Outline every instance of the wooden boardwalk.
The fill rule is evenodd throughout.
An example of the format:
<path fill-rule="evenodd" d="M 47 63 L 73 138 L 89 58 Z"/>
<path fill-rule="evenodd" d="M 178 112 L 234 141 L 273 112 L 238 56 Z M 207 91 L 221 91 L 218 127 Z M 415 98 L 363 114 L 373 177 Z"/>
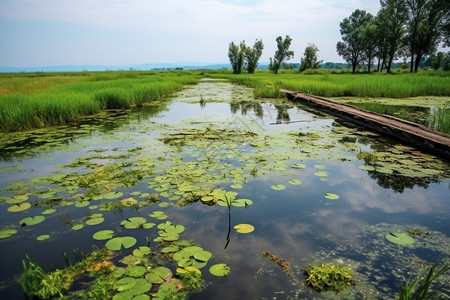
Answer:
<path fill-rule="evenodd" d="M 387 115 L 374 113 L 349 105 L 336 103 L 326 99 L 289 90 L 281 89 L 281 92 L 285 94 L 287 98 L 295 102 L 299 102 L 322 111 L 326 112 L 378 132 L 389 136 L 411 145 L 413 145 L 443 157 L 450 160 L 450 135 L 432 130 L 422 125 L 407 121 Z"/>

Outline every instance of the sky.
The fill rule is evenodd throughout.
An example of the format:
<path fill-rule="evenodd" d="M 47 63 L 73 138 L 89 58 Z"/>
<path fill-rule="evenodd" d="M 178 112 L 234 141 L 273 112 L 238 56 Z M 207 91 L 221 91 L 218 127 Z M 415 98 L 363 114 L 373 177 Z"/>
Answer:
<path fill-rule="evenodd" d="M 227 54 L 229 42 L 238 43 L 243 40 L 250 46 L 258 39 L 262 39 L 265 49 L 259 62 L 268 62 L 276 50 L 276 37 L 289 35 L 292 39 L 291 49 L 296 53 L 291 62 L 299 62 L 305 48 L 312 42 L 319 48 L 319 60 L 338 62 L 344 61 L 336 54 L 336 43 L 340 40 L 339 23 L 356 9 L 362 9 L 373 14 L 377 13 L 380 7 L 379 0 L 174 0 L 0 0 L 0 66 L 15 67 L 30 67 L 72 65 L 119 65 L 153 63 L 178 63 L 182 62 L 225 63 L 229 62 Z"/>

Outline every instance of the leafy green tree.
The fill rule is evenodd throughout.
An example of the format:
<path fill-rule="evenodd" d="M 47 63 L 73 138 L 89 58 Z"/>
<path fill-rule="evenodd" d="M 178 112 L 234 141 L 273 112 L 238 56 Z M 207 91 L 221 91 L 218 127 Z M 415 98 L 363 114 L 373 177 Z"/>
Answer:
<path fill-rule="evenodd" d="M 319 66 L 323 61 L 324 60 L 319 61 L 318 58 L 318 54 L 319 50 L 315 44 L 308 44 L 308 45 L 305 49 L 303 57 L 301 59 L 301 63 L 300 72 L 302 72 L 306 70 L 307 69 L 315 69 L 319 68 Z"/>
<path fill-rule="evenodd" d="M 255 73 L 254 72 L 258 65 L 258 62 L 262 54 L 264 46 L 262 40 L 256 40 L 255 43 L 252 48 L 246 46 L 244 51 L 244 55 L 247 67 L 247 70 L 249 74 Z"/>
<path fill-rule="evenodd" d="M 372 18 L 366 25 L 361 28 L 359 34 L 359 38 L 361 38 L 363 42 L 362 46 L 363 54 L 367 61 L 368 65 L 368 72 L 370 73 L 373 60 L 377 52 L 378 39 L 378 27 L 375 18 Z"/>
<path fill-rule="evenodd" d="M 233 69 L 233 74 L 240 74 L 242 70 L 244 63 L 244 52 L 246 47 L 245 45 L 245 41 L 242 41 L 239 46 L 232 42 L 229 45 L 228 52 L 228 56 Z"/>
<path fill-rule="evenodd" d="M 365 59 L 364 52 L 364 40 L 361 32 L 364 27 L 368 24 L 373 17 L 371 14 L 366 12 L 367 11 L 357 9 L 349 17 L 344 19 L 340 24 L 340 32 L 342 37 L 342 41 L 338 42 L 336 46 L 337 51 L 340 56 L 342 56 L 347 63 L 352 66 L 352 72 L 355 73 L 356 67 Z"/>
<path fill-rule="evenodd" d="M 384 49 L 386 55 L 383 59 L 383 63 L 386 67 L 388 73 L 391 71 L 392 63 L 396 56 L 401 45 L 403 36 L 405 32 L 404 25 L 408 17 L 406 2 L 406 0 L 380 0 L 381 8 L 377 16 L 379 28 L 379 32 L 383 35 Z"/>
<path fill-rule="evenodd" d="M 281 36 L 276 37 L 277 46 L 278 50 L 275 53 L 274 57 L 269 59 L 271 60 L 270 61 L 269 68 L 272 73 L 277 74 L 282 64 L 286 61 L 294 57 L 294 51 L 289 50 L 292 40 L 287 34 L 284 40 Z"/>
<path fill-rule="evenodd" d="M 438 52 L 437 54 L 431 56 L 432 66 L 435 70 L 438 70 L 443 62 L 444 62 L 445 56 L 446 55 L 442 52 Z"/>
<path fill-rule="evenodd" d="M 445 36 L 443 29 L 448 21 L 450 8 L 450 1 L 446 0 L 406 0 L 406 3 L 408 11 L 408 20 L 406 23 L 406 27 L 407 33 L 405 37 L 405 43 L 408 48 L 409 54 L 411 58 L 411 65 L 410 72 L 417 71 L 422 58 L 435 52 L 443 35 L 445 39 Z"/>

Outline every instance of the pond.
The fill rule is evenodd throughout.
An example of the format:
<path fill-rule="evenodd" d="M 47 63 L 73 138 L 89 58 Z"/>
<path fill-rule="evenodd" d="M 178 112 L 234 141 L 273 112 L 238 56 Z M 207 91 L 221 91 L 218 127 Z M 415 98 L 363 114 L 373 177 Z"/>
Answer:
<path fill-rule="evenodd" d="M 73 265 L 95 249 L 106 247 L 112 251 L 102 263 L 106 271 L 95 276 L 111 281 L 107 295 L 115 295 L 115 299 L 145 299 L 146 294 L 161 298 L 186 291 L 189 299 L 240 299 L 337 298 L 334 292 L 317 292 L 305 284 L 304 268 L 312 264 L 331 263 L 351 267 L 355 284 L 341 291 L 339 297 L 365 299 L 395 298 L 401 285 L 432 263 L 450 263 L 450 167 L 447 161 L 322 113 L 281 100 L 254 100 L 251 89 L 223 81 L 206 79 L 169 99 L 138 110 L 110 111 L 88 118 L 81 124 L 1 135 L 0 147 L 0 299 L 17 299 L 24 296 L 18 281 L 23 271 L 22 260 L 33 259 L 47 272 Z M 101 285 L 87 270 L 66 292 L 67 300 L 96 293 Z M 435 287 L 449 294 L 450 273 L 439 278 Z M 182 277 L 188 270 L 200 270 L 202 276 Z M 403 235 L 413 238 L 411 243 L 399 241 Z"/>

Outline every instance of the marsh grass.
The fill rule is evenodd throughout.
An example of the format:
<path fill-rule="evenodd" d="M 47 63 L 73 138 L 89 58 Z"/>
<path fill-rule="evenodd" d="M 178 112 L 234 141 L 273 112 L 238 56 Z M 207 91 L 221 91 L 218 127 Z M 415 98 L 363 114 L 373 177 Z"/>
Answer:
<path fill-rule="evenodd" d="M 278 88 L 284 88 L 318 96 L 329 97 L 356 96 L 357 97 L 379 97 L 402 98 L 421 96 L 446 96 L 450 95 L 450 75 L 439 73 L 397 74 L 387 74 L 383 73 L 375 74 L 350 74 L 346 73 L 334 74 L 329 71 L 324 71 L 319 74 L 302 74 L 291 72 L 275 75 L 262 70 L 254 74 L 250 74 L 235 75 L 222 73 L 212 72 L 209 76 L 217 78 L 226 78 L 238 83 L 247 85 L 255 88 L 255 96 L 268 97 L 272 95 L 276 97 L 283 96 L 271 90 Z"/>
<path fill-rule="evenodd" d="M 131 72 L 104 72 L 102 73 L 89 73 L 85 75 L 75 74 L 71 76 L 67 75 L 67 79 L 61 82 L 62 75 L 56 75 L 49 78 L 44 76 L 31 79 L 25 76 L 25 80 L 2 76 L 0 81 L 8 92 L 0 96 L 0 131 L 7 132 L 25 130 L 33 128 L 62 124 L 76 120 L 80 115 L 92 115 L 104 109 L 110 109 L 129 108 L 133 106 L 141 106 L 145 103 L 160 99 L 182 89 L 184 85 L 198 83 L 199 76 L 168 72 L 163 74 Z M 29 79 L 43 85 L 40 89 L 30 87 Z M 14 80 L 22 81 L 22 85 L 14 87 L 14 92 L 10 91 Z"/>

